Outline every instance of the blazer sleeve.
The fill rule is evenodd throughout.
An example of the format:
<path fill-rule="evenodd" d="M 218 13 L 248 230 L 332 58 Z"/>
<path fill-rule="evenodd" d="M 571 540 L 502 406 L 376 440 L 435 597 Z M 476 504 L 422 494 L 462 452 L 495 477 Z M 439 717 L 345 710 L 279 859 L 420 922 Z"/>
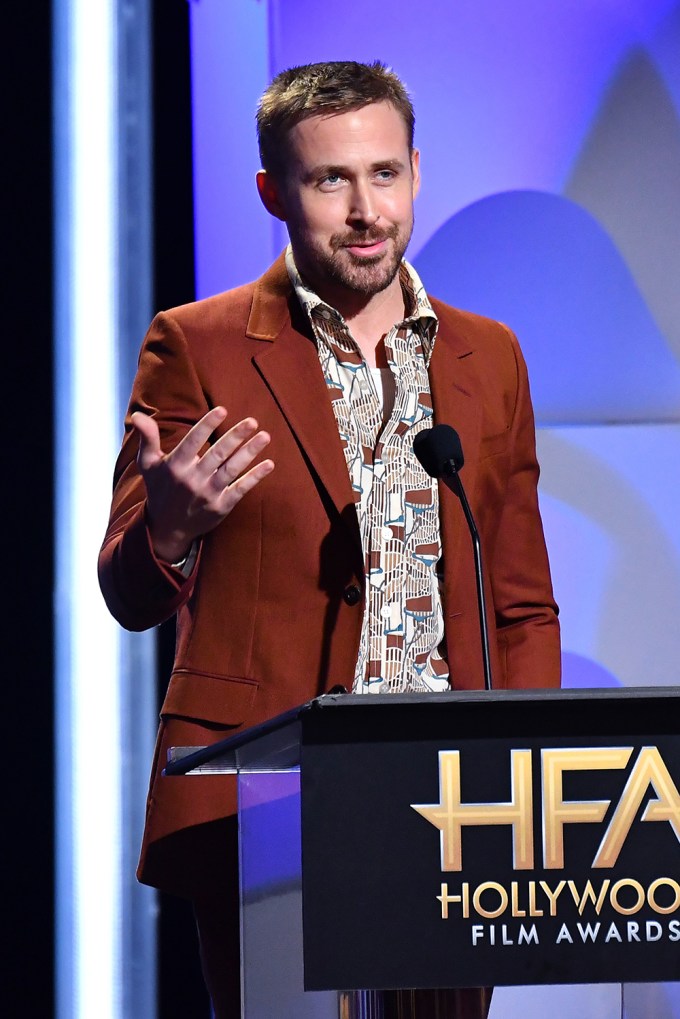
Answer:
<path fill-rule="evenodd" d="M 170 452 L 189 430 L 210 408 L 199 380 L 181 327 L 172 315 L 162 312 L 153 321 L 144 340 L 125 422 L 125 433 L 115 469 L 111 512 L 98 563 L 99 581 L 108 609 L 124 628 L 142 631 L 171 617 L 191 594 L 201 553 L 200 542 L 196 561 L 188 576 L 157 558 L 152 547 L 147 524 L 145 486 L 137 466 L 138 440 L 130 421 L 132 413 L 139 411 L 152 416 L 158 423 L 163 451 Z"/>
<path fill-rule="evenodd" d="M 539 468 L 535 446 L 535 425 L 526 367 L 516 336 L 504 326 L 510 340 L 517 371 L 516 400 L 511 422 L 508 448 L 510 455 L 508 480 L 497 532 L 490 572 L 499 653 L 506 684 L 509 688 L 528 687 L 557 687 L 560 683 L 560 638 L 557 607 L 553 594 L 548 559 L 538 501 Z"/>

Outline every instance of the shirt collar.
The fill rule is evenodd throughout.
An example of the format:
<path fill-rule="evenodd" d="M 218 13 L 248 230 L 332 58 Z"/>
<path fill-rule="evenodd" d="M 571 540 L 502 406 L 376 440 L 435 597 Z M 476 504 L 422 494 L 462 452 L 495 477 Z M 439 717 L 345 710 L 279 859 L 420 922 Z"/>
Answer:
<path fill-rule="evenodd" d="M 438 327 L 438 319 L 430 303 L 423 285 L 416 271 L 406 260 L 402 260 L 399 269 L 399 277 L 405 297 L 405 303 L 408 310 L 403 322 L 395 325 L 407 325 L 418 332 L 422 341 L 426 362 L 429 363 Z M 302 278 L 296 265 L 290 243 L 285 251 L 285 264 L 292 285 L 299 303 L 314 326 L 314 317 L 321 316 L 325 318 L 329 315 L 337 321 L 344 324 L 343 316 L 334 308 L 321 299 Z"/>

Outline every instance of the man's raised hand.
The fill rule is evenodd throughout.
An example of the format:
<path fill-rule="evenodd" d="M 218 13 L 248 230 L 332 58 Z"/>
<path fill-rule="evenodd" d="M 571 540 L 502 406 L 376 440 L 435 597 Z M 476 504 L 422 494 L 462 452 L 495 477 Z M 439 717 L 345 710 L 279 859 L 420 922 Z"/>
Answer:
<path fill-rule="evenodd" d="M 274 462 L 267 459 L 251 467 L 252 462 L 270 442 L 269 433 L 257 429 L 259 424 L 252 418 L 247 418 L 234 425 L 201 455 L 201 450 L 215 430 L 227 417 L 226 409 L 218 406 L 211 410 L 191 428 L 170 453 L 162 453 L 158 426 L 153 418 L 140 412 L 133 413 L 131 421 L 139 437 L 138 465 L 147 490 L 148 524 L 154 551 L 159 558 L 171 563 L 180 561 L 189 551 L 194 540 L 217 526 L 252 488 L 273 470 Z"/>

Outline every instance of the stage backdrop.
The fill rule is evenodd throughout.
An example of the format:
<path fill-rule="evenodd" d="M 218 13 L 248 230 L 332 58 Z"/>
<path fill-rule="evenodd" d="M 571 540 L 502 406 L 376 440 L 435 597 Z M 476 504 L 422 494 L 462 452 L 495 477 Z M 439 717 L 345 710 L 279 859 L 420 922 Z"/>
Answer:
<path fill-rule="evenodd" d="M 680 496 L 680 2 L 673 0 L 581 0 L 545 5 L 532 0 L 418 0 L 348 0 L 338 9 L 308 0 L 199 0 L 192 4 L 192 43 L 197 291 L 201 297 L 259 276 L 285 244 L 285 233 L 262 210 L 253 185 L 258 162 L 254 125 L 256 100 L 272 75 L 290 65 L 328 59 L 386 60 L 401 75 L 414 97 L 423 180 L 410 256 L 431 292 L 453 304 L 502 319 L 518 333 L 528 362 L 539 428 L 542 507 L 563 625 L 565 684 L 575 686 L 675 684 L 680 675 Z M 665 1019 L 680 1017 L 680 994 L 673 984 L 645 992 L 647 1013 Z M 605 1015 L 604 992 L 587 992 L 589 1016 Z M 517 1000 L 518 1015 L 527 1016 L 528 999 Z M 538 994 L 534 1015 L 547 1014 Z"/>

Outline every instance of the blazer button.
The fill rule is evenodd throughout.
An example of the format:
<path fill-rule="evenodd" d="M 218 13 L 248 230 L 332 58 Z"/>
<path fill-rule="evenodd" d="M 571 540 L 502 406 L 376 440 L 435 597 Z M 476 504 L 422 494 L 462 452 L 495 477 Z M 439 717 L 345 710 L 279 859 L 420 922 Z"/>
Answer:
<path fill-rule="evenodd" d="M 346 604 L 351 606 L 355 605 L 360 601 L 362 596 L 360 588 L 355 585 L 350 585 L 343 591 L 343 598 Z"/>

